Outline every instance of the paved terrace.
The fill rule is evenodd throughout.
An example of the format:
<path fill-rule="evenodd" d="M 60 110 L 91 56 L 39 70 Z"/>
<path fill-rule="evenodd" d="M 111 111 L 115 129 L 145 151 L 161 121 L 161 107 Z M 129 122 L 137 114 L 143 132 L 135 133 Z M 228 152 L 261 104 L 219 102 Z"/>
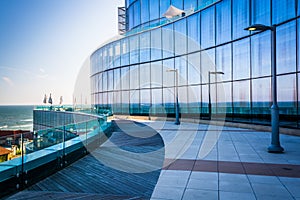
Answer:
<path fill-rule="evenodd" d="M 260 199 L 264 200 L 271 199 L 296 199 L 300 200 L 300 137 L 285 135 L 281 135 L 281 143 L 285 150 L 284 154 L 270 154 L 266 150 L 270 143 L 270 133 L 237 128 L 198 124 L 182 123 L 179 127 L 172 122 L 158 122 L 144 121 L 143 124 L 123 121 L 116 121 L 116 128 L 110 140 L 87 156 L 59 172 L 25 190 L 14 195 L 9 199 L 147 199 L 231 199 Z"/>

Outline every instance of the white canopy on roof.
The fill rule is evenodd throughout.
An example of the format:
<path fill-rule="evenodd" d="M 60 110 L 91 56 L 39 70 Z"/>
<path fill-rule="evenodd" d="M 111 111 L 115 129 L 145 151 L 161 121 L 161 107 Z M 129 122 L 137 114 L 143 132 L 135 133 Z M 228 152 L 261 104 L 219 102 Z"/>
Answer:
<path fill-rule="evenodd" d="M 162 15 L 167 18 L 172 18 L 179 15 L 183 15 L 181 14 L 185 12 L 184 11 L 175 7 L 176 6 L 170 5 L 170 6 L 167 11 Z"/>

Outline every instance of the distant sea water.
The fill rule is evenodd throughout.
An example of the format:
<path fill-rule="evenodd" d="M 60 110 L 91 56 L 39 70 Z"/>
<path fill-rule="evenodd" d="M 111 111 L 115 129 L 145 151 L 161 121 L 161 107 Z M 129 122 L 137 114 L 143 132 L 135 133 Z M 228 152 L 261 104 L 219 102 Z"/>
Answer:
<path fill-rule="evenodd" d="M 0 130 L 32 130 L 33 128 L 33 112 L 34 106 L 30 105 L 26 106 L 20 105 L 12 106 L 14 105 L 6 106 L 1 106 L 0 104 Z"/>

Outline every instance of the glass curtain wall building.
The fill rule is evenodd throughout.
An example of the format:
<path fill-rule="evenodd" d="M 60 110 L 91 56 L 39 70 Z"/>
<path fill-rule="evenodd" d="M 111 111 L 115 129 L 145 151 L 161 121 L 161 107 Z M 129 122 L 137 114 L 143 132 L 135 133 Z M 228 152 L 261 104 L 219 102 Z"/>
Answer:
<path fill-rule="evenodd" d="M 99 113 L 109 109 L 113 114 L 128 115 L 136 115 L 175 116 L 175 90 L 177 85 L 181 117 L 207 119 L 210 114 L 209 102 L 212 106 L 211 113 L 214 119 L 225 117 L 227 121 L 270 124 L 271 88 L 271 31 L 250 32 L 243 29 L 253 24 L 276 25 L 277 96 L 280 113 L 280 126 L 300 128 L 300 59 L 300 0 L 131 0 L 126 0 L 126 33 L 117 39 L 100 47 L 91 56 L 91 67 L 92 103 Z M 185 14 L 168 19 L 162 16 L 168 9 L 170 5 L 183 10 Z M 176 75 L 177 71 L 179 76 L 176 86 Z"/>

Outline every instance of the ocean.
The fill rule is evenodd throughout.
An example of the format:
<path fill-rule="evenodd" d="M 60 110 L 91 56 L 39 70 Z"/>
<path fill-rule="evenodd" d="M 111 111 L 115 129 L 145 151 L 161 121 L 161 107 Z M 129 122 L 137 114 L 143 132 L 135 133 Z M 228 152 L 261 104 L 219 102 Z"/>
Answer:
<path fill-rule="evenodd" d="M 31 106 L 16 105 L 18 106 L 1 106 L 0 104 L 0 130 L 32 130 L 33 128 L 33 112 L 34 106 L 30 105 Z"/>

